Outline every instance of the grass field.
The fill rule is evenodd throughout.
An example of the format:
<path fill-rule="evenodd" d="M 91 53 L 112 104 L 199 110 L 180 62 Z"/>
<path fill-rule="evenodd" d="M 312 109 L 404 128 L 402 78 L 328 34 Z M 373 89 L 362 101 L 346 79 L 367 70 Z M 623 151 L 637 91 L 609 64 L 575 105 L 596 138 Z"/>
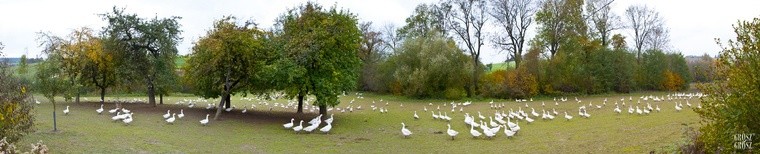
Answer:
<path fill-rule="evenodd" d="M 95 111 L 100 105 L 96 103 L 58 103 L 58 132 L 52 132 L 52 105 L 46 101 L 36 107 L 36 131 L 24 137 L 16 144 L 27 150 L 30 144 L 41 140 L 55 153 L 483 153 L 640 153 L 669 151 L 675 149 L 675 145 L 683 140 L 683 130 L 687 125 L 694 127 L 699 121 L 698 116 L 686 106 L 682 112 L 676 112 L 672 101 L 652 102 L 652 106 L 659 105 L 663 112 L 646 115 L 627 114 L 627 107 L 621 107 L 623 114 L 617 115 L 613 111 L 615 101 L 625 96 L 627 105 L 632 105 L 626 99 L 632 95 L 634 104 L 639 96 L 646 95 L 662 96 L 666 93 L 637 93 L 628 95 L 618 95 L 579 97 L 583 102 L 579 105 L 571 96 L 569 101 L 555 106 L 551 98 L 536 100 L 526 103 L 541 113 L 541 102 L 546 102 L 546 109 L 555 108 L 560 113 L 555 120 L 545 121 L 535 116 L 536 121 L 529 124 L 524 121 L 518 122 L 522 129 L 514 138 L 508 139 L 501 130 L 494 139 L 472 138 L 458 107 L 454 113 L 450 113 L 451 105 L 442 106 L 452 101 L 442 100 L 414 100 L 393 96 L 366 94 L 363 99 L 357 99 L 352 95 L 341 97 L 342 103 L 337 107 L 362 106 L 362 110 L 342 113 L 336 110 L 329 111 L 336 116 L 330 134 L 315 133 L 299 135 L 281 126 L 295 116 L 295 110 L 274 106 L 270 112 L 269 107 L 256 101 L 241 101 L 241 97 L 232 97 L 233 104 L 239 107 L 257 104 L 256 110 L 242 113 L 240 109 L 222 113 L 222 119 L 211 122 L 209 126 L 203 126 L 198 123 L 208 113 L 214 112 L 204 109 L 207 103 L 200 103 L 190 110 L 186 105 L 175 105 L 177 101 L 184 99 L 198 99 L 191 97 L 168 97 L 164 104 L 154 108 L 144 104 L 123 104 L 126 108 L 134 112 L 134 122 L 127 126 L 120 122 L 112 122 L 109 114 L 98 115 Z M 434 111 L 438 106 L 453 119 L 450 123 L 459 134 L 453 142 L 446 132 L 448 122 L 432 119 L 431 112 L 423 112 L 423 106 Z M 464 108 L 464 112 L 477 116 L 479 110 L 485 116 L 493 115 L 495 110 L 489 108 L 488 100 L 482 100 Z M 605 97 L 610 100 L 604 108 L 588 110 L 592 118 L 585 119 L 578 116 L 578 107 L 589 102 L 599 106 Z M 187 117 L 178 120 L 172 125 L 165 123 L 162 116 L 168 108 L 173 112 L 183 109 Z M 508 105 L 503 110 L 507 111 L 521 107 L 525 110 L 525 103 L 517 103 L 513 100 L 493 100 L 498 104 Z M 404 138 L 400 132 L 402 121 L 414 134 L 409 138 Z M 374 100 L 377 106 L 389 109 L 389 113 L 380 113 L 369 108 Z M 295 117 L 296 122 L 302 119 L 307 122 L 317 115 L 310 113 Z M 564 110 L 575 117 L 567 122 L 563 117 Z M 61 110 L 70 105 L 71 114 L 63 116 Z M 418 112 L 420 119 L 415 121 L 412 116 L 414 111 Z M 691 98 L 690 103 L 696 105 L 700 100 Z M 114 104 L 106 104 L 106 110 L 114 108 Z M 285 103 L 284 99 L 269 102 Z M 352 99 L 356 100 L 353 104 L 347 103 Z M 640 107 L 647 106 L 643 101 Z M 381 99 L 389 104 L 380 103 Z M 87 100 L 95 100 L 94 96 Z M 134 99 L 125 97 L 119 99 Z"/>

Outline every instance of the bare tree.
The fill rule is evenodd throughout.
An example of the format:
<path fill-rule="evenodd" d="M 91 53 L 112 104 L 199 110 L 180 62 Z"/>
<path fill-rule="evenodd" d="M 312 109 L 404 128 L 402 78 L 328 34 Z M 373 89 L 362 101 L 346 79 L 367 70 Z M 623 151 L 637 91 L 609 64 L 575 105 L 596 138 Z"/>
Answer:
<path fill-rule="evenodd" d="M 497 34 L 493 39 L 494 44 L 504 50 L 509 52 L 508 56 L 514 58 L 516 68 L 519 67 L 522 60 L 522 55 L 524 48 L 526 34 L 529 27 L 533 22 L 533 17 L 536 12 L 536 3 L 532 0 L 491 0 L 492 5 L 490 14 L 494 18 L 496 23 L 503 31 L 503 32 Z"/>
<path fill-rule="evenodd" d="M 362 34 L 362 39 L 360 51 L 360 59 L 366 63 L 370 62 L 374 62 L 373 56 L 377 52 L 382 50 L 382 43 L 383 41 L 381 37 L 381 32 L 375 30 L 372 26 L 372 22 L 364 22 L 359 25 L 360 30 Z"/>
<path fill-rule="evenodd" d="M 390 50 L 390 52 L 396 52 L 402 43 L 401 38 L 397 32 L 398 30 L 394 24 L 388 23 L 383 26 L 381 30 L 381 36 L 383 41 L 382 42 L 385 47 L 383 48 L 388 52 L 387 50 Z"/>
<path fill-rule="evenodd" d="M 647 49 L 654 50 L 667 50 L 669 47 L 670 40 L 669 29 L 665 27 L 664 23 L 661 23 L 654 26 L 651 34 L 649 39 L 647 39 L 646 44 Z"/>
<path fill-rule="evenodd" d="M 604 47 L 607 47 L 610 42 L 611 31 L 621 28 L 623 27 L 620 23 L 620 17 L 614 14 L 611 10 L 611 5 L 615 0 L 589 0 L 586 5 L 586 9 L 588 12 L 587 17 L 590 22 L 591 26 L 596 32 Z"/>
<path fill-rule="evenodd" d="M 634 35 L 633 37 L 634 41 L 634 48 L 636 49 L 636 53 L 637 61 L 640 62 L 641 55 L 642 49 L 644 49 L 645 45 L 655 32 L 654 32 L 658 27 L 662 27 L 663 22 L 658 12 L 656 12 L 645 5 L 634 5 L 626 9 L 625 13 L 628 20 L 629 28 L 633 29 Z"/>
<path fill-rule="evenodd" d="M 471 97 L 479 87 L 478 85 L 479 75 L 482 70 L 480 67 L 480 61 L 481 47 L 483 46 L 484 34 L 483 28 L 487 21 L 486 5 L 487 5 L 485 0 L 451 0 L 441 5 L 444 8 L 451 5 L 452 11 L 445 17 L 449 17 L 444 27 L 450 30 L 460 43 L 459 45 L 467 51 L 472 60 L 473 66 L 472 83 L 473 87 L 468 88 L 467 94 Z"/>

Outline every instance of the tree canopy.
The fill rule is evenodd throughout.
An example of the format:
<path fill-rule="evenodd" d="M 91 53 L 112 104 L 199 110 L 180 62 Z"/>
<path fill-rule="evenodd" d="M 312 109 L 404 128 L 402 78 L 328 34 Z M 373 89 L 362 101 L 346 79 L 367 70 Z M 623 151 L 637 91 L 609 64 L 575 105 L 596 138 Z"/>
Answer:
<path fill-rule="evenodd" d="M 123 9 L 119 9 L 114 7 L 112 12 L 99 15 L 109 24 L 104 28 L 105 40 L 114 43 L 112 50 L 117 51 L 114 55 L 117 60 L 117 66 L 124 70 L 124 75 L 134 76 L 143 79 L 144 83 L 147 87 L 148 100 L 151 105 L 156 105 L 155 97 L 156 89 L 162 89 L 160 82 L 166 82 L 173 79 L 168 72 L 175 71 L 174 60 L 177 54 L 177 43 L 181 40 L 180 35 L 180 24 L 176 21 L 182 18 L 175 16 L 167 18 L 155 18 L 149 19 L 141 18 L 134 14 L 125 13 Z"/>
<path fill-rule="evenodd" d="M 269 47 L 270 34 L 257 28 L 253 22 L 247 22 L 241 26 L 237 24 L 234 17 L 226 17 L 215 22 L 212 29 L 208 31 L 206 36 L 201 37 L 192 49 L 192 51 L 183 70 L 185 72 L 184 81 L 193 88 L 196 95 L 206 98 L 215 98 L 222 97 L 215 119 L 218 117 L 222 107 L 230 108 L 230 96 L 239 93 L 260 93 L 272 89 L 274 83 L 271 82 L 272 74 L 275 74 L 277 61 L 280 57 L 276 51 Z"/>
<path fill-rule="evenodd" d="M 315 3 L 309 2 L 301 7 L 291 10 L 281 18 L 281 33 L 279 37 L 284 41 L 285 52 L 291 60 L 297 64 L 299 72 L 303 74 L 295 74 L 294 81 L 286 90 L 289 95 L 299 97 L 299 112 L 301 112 L 303 97 L 309 94 L 316 96 L 315 105 L 320 107 L 320 113 L 325 114 L 327 106 L 334 106 L 338 104 L 337 95 L 355 88 L 361 64 L 359 56 L 359 51 L 362 34 L 357 26 L 357 20 L 355 15 L 347 11 L 332 8 L 325 10 Z"/>

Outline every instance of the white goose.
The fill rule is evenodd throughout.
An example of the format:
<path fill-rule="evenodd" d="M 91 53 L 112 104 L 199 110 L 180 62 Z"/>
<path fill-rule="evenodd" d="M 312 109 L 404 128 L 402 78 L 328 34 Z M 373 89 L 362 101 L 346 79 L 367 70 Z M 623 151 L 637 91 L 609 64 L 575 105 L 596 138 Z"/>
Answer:
<path fill-rule="evenodd" d="M 114 108 L 116 109 L 112 109 L 108 111 L 110 114 L 116 113 L 119 109 L 120 108 Z"/>
<path fill-rule="evenodd" d="M 676 102 L 675 108 L 678 113 L 681 109 L 682 109 Z"/>
<path fill-rule="evenodd" d="M 411 131 L 406 128 L 404 123 L 402 121 L 401 125 L 402 123 L 402 127 L 401 132 L 404 137 L 405 138 L 409 137 L 412 133 Z"/>
<path fill-rule="evenodd" d="M 330 132 L 328 131 L 330 131 L 332 127 L 331 123 L 327 123 L 327 125 L 320 129 L 320 131 L 326 134 Z"/>
<path fill-rule="evenodd" d="M 302 119 L 299 123 L 299 125 L 295 127 L 293 127 L 293 130 L 297 133 L 299 133 L 303 128 L 303 121 Z"/>
<path fill-rule="evenodd" d="M 490 139 L 491 138 L 496 135 L 496 133 L 491 131 L 490 127 L 489 129 L 483 129 L 483 133 L 486 137 Z"/>
<path fill-rule="evenodd" d="M 481 134 L 481 133 L 473 128 L 475 127 L 471 125 L 471 129 L 470 132 L 474 139 L 475 138 L 476 138 L 480 136 Z"/>
<path fill-rule="evenodd" d="M 290 122 L 290 123 L 283 124 L 283 126 L 285 129 L 289 129 L 293 127 L 294 123 L 292 122 L 294 122 L 294 118 L 292 118 Z"/>
<path fill-rule="evenodd" d="M 205 119 L 199 121 L 202 125 L 206 126 L 207 125 L 209 121 L 208 116 L 209 118 L 209 114 L 207 114 Z"/>
<path fill-rule="evenodd" d="M 69 112 L 70 112 L 69 107 L 70 106 L 66 106 L 66 109 L 64 110 L 63 111 L 66 116 Z"/>
<path fill-rule="evenodd" d="M 418 116 L 416 111 L 414 111 L 414 115 L 413 116 L 415 120 L 419 119 L 419 116 Z"/>
<path fill-rule="evenodd" d="M 99 114 L 100 114 L 104 111 L 103 106 L 103 104 L 101 104 L 100 108 L 95 111 Z"/>
<path fill-rule="evenodd" d="M 516 131 L 513 131 L 509 129 L 505 128 L 504 131 L 505 135 L 509 138 L 513 137 L 516 133 Z"/>
<path fill-rule="evenodd" d="M 167 110 L 167 113 L 163 115 L 163 118 L 166 119 L 170 117 L 171 116 L 170 111 L 171 110 Z"/>
<path fill-rule="evenodd" d="M 178 115 L 176 116 L 181 119 L 182 118 L 185 116 L 183 112 L 183 109 L 181 109 L 181 113 Z"/>
<path fill-rule="evenodd" d="M 455 131 L 456 130 L 452 130 L 450 124 L 447 124 L 448 128 L 447 130 L 447 134 L 452 138 L 453 141 L 454 139 L 454 137 L 457 136 L 459 132 Z"/>
<path fill-rule="evenodd" d="M 333 115 L 335 114 L 331 114 L 330 118 L 329 118 L 325 120 L 324 121 L 329 124 L 331 124 L 333 122 L 334 118 Z"/>
<path fill-rule="evenodd" d="M 112 117 L 112 120 L 115 121 L 123 119 L 121 113 L 122 112 L 117 112 L 117 115 Z"/>
<path fill-rule="evenodd" d="M 616 107 L 613 111 L 617 113 L 618 114 L 622 113 L 621 112 L 620 108 L 618 107 L 620 106 L 616 106 Z"/>
<path fill-rule="evenodd" d="M 133 120 L 132 115 L 134 113 L 130 113 L 127 117 L 127 119 L 126 117 L 123 121 L 124 124 L 125 122 L 125 125 L 129 125 Z"/>
<path fill-rule="evenodd" d="M 321 119 L 322 115 L 321 113 L 320 115 L 313 119 L 309 122 L 308 123 L 313 125 L 316 124 L 321 123 Z"/>
<path fill-rule="evenodd" d="M 319 126 L 319 123 L 314 123 L 316 124 L 313 124 L 309 126 L 303 128 L 303 131 L 305 131 L 310 133 L 314 130 Z"/>
<path fill-rule="evenodd" d="M 166 122 L 169 124 L 173 124 L 173 122 L 177 119 L 175 118 L 176 114 L 175 112 L 170 118 L 166 119 Z"/>
<path fill-rule="evenodd" d="M 659 104 L 658 106 L 657 104 L 655 109 L 658 113 L 659 112 L 662 110 L 659 108 Z"/>
<path fill-rule="evenodd" d="M 569 116 L 565 110 L 564 114 L 565 112 L 565 116 L 564 116 L 567 120 L 568 121 L 572 119 L 573 118 L 570 114 Z"/>

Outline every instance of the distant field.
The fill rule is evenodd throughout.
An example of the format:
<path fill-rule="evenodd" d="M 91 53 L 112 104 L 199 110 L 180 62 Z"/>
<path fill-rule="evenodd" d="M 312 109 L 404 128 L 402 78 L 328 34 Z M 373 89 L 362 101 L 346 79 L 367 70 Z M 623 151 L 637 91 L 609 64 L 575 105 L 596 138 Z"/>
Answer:
<path fill-rule="evenodd" d="M 493 115 L 495 111 L 526 110 L 529 114 L 531 109 L 525 107 L 526 103 L 517 103 L 512 100 L 494 100 L 495 104 L 505 104 L 505 108 L 494 110 L 489 107 L 490 100 L 477 101 L 463 108 L 464 112 L 459 112 L 460 106 L 452 113 L 449 100 L 416 100 L 393 96 L 368 94 L 362 99 L 352 95 L 341 97 L 340 109 L 350 106 L 358 108 L 352 112 L 341 113 L 335 109 L 328 113 L 336 115 L 332 131 L 328 134 L 317 133 L 297 134 L 288 129 L 283 129 L 282 125 L 292 119 L 309 121 L 315 114 L 296 115 L 294 108 L 272 107 L 276 104 L 287 104 L 285 100 L 270 101 L 266 104 L 256 100 L 244 100 L 240 97 L 233 97 L 232 102 L 238 108 L 230 112 L 224 112 L 220 121 L 211 121 L 210 126 L 201 126 L 198 121 L 214 111 L 204 109 L 208 102 L 201 102 L 193 108 L 175 103 L 196 97 L 165 97 L 166 104 L 153 107 L 143 104 L 123 104 L 135 113 L 133 124 L 126 126 L 120 122 L 112 122 L 109 114 L 97 115 L 94 110 L 100 106 L 96 103 L 58 103 L 58 128 L 62 131 L 52 134 L 52 105 L 44 99 L 35 109 L 37 131 L 26 136 L 17 144 L 27 149 L 29 144 L 41 140 L 55 153 L 642 153 L 672 151 L 683 139 L 682 133 L 686 126 L 696 127 L 699 120 L 698 116 L 687 107 L 683 111 L 675 112 L 673 101 L 654 102 L 642 100 L 641 104 L 636 103 L 639 96 L 646 95 L 666 96 L 666 93 L 634 93 L 636 94 L 578 97 L 583 102 L 577 103 L 572 96 L 568 102 L 560 102 L 557 107 L 551 99 L 537 99 L 526 104 L 538 111 L 555 109 L 560 114 L 553 120 L 542 120 L 538 117 L 532 117 L 537 120 L 530 124 L 524 121 L 517 122 L 521 128 L 516 137 L 508 139 L 501 130 L 494 139 L 473 138 L 463 121 L 465 112 L 477 117 L 480 111 L 485 117 Z M 627 114 L 627 107 L 622 107 L 624 114 L 613 113 L 614 103 L 621 98 L 625 98 L 626 105 L 645 107 L 647 102 L 660 107 L 662 111 L 645 115 Z M 187 117 L 178 120 L 172 125 L 166 124 L 161 116 L 167 110 L 178 112 L 182 108 Z M 606 97 L 610 100 L 600 109 L 590 109 L 591 118 L 586 119 L 578 116 L 578 106 L 591 104 L 600 106 Z M 423 108 L 436 111 L 439 106 L 441 111 L 454 119 L 450 122 L 432 119 L 431 112 L 425 112 Z M 450 124 L 460 134 L 452 141 L 446 133 L 446 124 Z M 403 138 L 401 134 L 401 121 L 413 132 L 410 138 Z M 371 109 L 372 105 L 388 109 L 390 113 L 380 113 Z M 61 111 L 68 105 L 73 113 L 63 116 Z M 565 110 L 574 118 L 568 121 L 563 118 Z M 134 100 L 133 96 L 107 99 Z M 695 106 L 700 102 L 697 98 L 688 101 Z M 416 110 L 421 119 L 415 120 L 412 116 Z M 105 106 L 106 110 L 114 108 L 114 104 L 110 103 Z M 247 113 L 240 113 L 245 106 L 249 109 Z M 686 100 L 677 100 L 686 106 Z M 86 97 L 91 101 L 98 98 Z M 208 100 L 209 104 L 218 100 Z M 257 105 L 252 110 L 250 105 Z M 635 100 L 628 101 L 629 96 Z"/>
<path fill-rule="evenodd" d="M 510 68 L 514 68 L 515 62 L 513 61 L 508 61 L 510 62 L 497 63 L 493 63 L 491 68 L 488 70 L 488 74 L 489 73 L 499 70 L 506 70 Z"/>

